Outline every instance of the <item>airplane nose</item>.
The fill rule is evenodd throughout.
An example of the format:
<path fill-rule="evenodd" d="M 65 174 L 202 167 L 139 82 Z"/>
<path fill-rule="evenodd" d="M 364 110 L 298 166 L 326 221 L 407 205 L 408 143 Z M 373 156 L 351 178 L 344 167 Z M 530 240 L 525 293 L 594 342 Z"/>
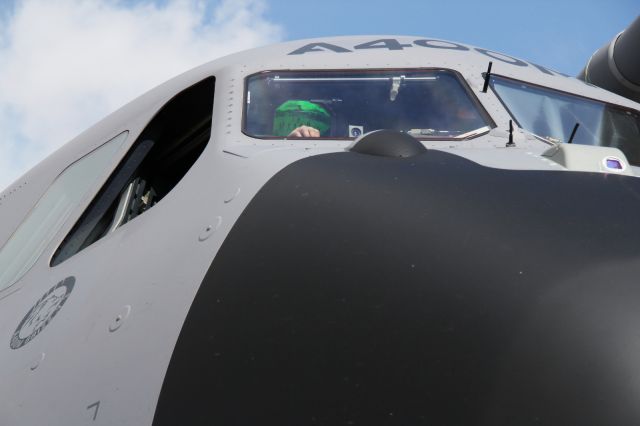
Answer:
<path fill-rule="evenodd" d="M 594 173 L 495 170 L 434 149 L 427 153 L 406 159 L 349 152 L 313 156 L 291 164 L 274 176 L 258 193 L 235 224 L 208 271 L 189 312 L 174 351 L 157 406 L 154 425 L 185 424 L 390 424 L 407 425 L 432 424 L 504 426 L 519 424 L 560 425 L 638 424 L 640 420 L 636 330 L 640 327 L 637 246 L 640 235 L 637 220 L 639 184 L 635 178 Z M 611 216 L 610 205 L 628 205 Z"/>

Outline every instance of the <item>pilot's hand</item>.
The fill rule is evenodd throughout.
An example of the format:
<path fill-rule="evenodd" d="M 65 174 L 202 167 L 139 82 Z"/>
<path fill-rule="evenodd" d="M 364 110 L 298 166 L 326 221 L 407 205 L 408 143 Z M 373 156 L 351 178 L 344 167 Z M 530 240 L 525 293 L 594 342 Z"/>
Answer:
<path fill-rule="evenodd" d="M 303 137 L 307 138 L 316 137 L 320 137 L 320 131 L 312 127 L 303 125 L 291 131 L 288 137 Z"/>

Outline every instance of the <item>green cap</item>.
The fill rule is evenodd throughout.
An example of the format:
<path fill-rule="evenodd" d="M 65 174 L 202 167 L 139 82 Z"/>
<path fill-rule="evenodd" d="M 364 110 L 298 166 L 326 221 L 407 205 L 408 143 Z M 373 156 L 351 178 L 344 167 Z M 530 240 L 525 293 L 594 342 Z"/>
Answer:
<path fill-rule="evenodd" d="M 290 100 L 285 102 L 276 109 L 275 114 L 273 128 L 273 135 L 286 137 L 296 128 L 303 125 L 309 126 L 319 130 L 321 135 L 325 135 L 330 128 L 331 124 L 331 116 L 325 108 L 312 102 L 301 100 Z"/>

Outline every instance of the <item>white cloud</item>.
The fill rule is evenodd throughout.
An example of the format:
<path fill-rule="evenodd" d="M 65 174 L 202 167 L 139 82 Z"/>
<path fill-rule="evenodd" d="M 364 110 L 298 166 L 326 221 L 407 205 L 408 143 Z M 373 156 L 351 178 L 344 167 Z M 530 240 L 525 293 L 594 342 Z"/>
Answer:
<path fill-rule="evenodd" d="M 283 30 L 264 18 L 264 0 L 224 0 L 220 1 L 166 0 L 160 3 L 149 0 L 136 2 L 117 0 L 22 0 L 17 3 L 12 13 L 0 14 L 0 191 L 45 156 L 104 116 L 140 94 L 174 76 L 193 67 L 226 54 L 279 40 Z"/>

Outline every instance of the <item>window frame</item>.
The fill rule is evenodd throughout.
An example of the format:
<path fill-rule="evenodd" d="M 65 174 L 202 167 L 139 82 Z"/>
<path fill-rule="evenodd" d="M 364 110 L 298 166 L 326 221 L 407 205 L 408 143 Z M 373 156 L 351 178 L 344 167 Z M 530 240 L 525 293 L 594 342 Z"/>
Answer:
<path fill-rule="evenodd" d="M 58 246 L 60 235 L 68 232 L 69 223 L 75 221 L 77 217 L 86 207 L 95 194 L 108 178 L 114 165 L 118 164 L 131 143 L 131 133 L 129 129 L 124 129 L 114 135 L 73 161 L 65 166 L 51 181 L 4 243 L 0 248 L 1 253 L 39 207 L 43 199 L 49 195 L 52 188 L 69 170 L 110 143 L 122 138 L 107 161 L 105 161 L 105 167 L 96 175 L 91 183 L 81 195 L 76 203 L 71 206 L 67 215 L 60 223 L 59 227 L 43 245 L 41 251 L 29 266 L 19 277 L 14 279 L 7 286 L 0 288 L 0 300 L 21 288 L 20 283 L 29 272 L 46 256 L 47 260 L 46 265 L 49 268 L 50 248 Z"/>
<path fill-rule="evenodd" d="M 80 248 L 67 256 L 63 256 L 62 251 L 66 249 L 69 242 L 79 235 L 77 230 L 95 218 L 86 215 L 101 211 L 102 207 L 110 206 L 101 213 L 107 213 L 112 204 L 104 205 L 105 198 L 127 172 L 135 173 L 147 160 L 150 153 L 156 145 L 166 148 L 166 144 L 157 144 L 159 121 L 168 110 L 175 114 L 176 102 L 184 101 L 186 93 L 202 85 L 210 84 L 212 91 L 205 97 L 211 106 L 206 108 L 208 120 L 208 135 L 198 155 L 180 177 L 162 197 L 169 195 L 200 159 L 213 137 L 215 100 L 218 79 L 215 75 L 211 74 L 175 91 L 172 95 L 166 98 L 160 106 L 154 109 L 150 117 L 132 137 L 126 148 L 99 187 L 84 206 L 82 212 L 76 216 L 73 223 L 58 241 L 48 260 L 48 267 L 56 268 L 95 244 L 107 238 L 142 213 L 98 237 L 87 245 Z M 96 227 L 90 228 L 83 241 L 87 240 Z M 128 187 L 124 185 L 116 199 L 116 203 L 120 199 L 121 191 Z M 161 137 L 166 137 L 166 132 L 160 132 Z M 104 214 L 98 216 L 98 222 L 103 218 Z M 155 202 L 159 203 L 162 199 Z"/>
<path fill-rule="evenodd" d="M 510 77 L 504 76 L 505 75 L 491 73 L 490 78 L 489 85 L 494 94 L 511 119 L 521 128 L 535 136 L 537 140 L 541 141 L 552 146 L 558 145 L 557 143 L 549 140 L 526 129 L 521 125 L 519 121 L 514 115 L 511 110 L 495 88 L 493 82 L 493 78 L 496 77 L 513 83 L 526 85 L 537 89 L 546 90 L 563 95 L 568 97 L 595 102 L 612 108 L 621 111 L 632 111 L 639 115 L 640 115 L 640 111 L 633 108 L 613 103 L 608 101 L 566 91 Z"/>
<path fill-rule="evenodd" d="M 372 74 L 384 72 L 431 72 L 438 71 L 450 73 L 458 82 L 474 106 L 481 117 L 488 124 L 479 130 L 485 128 L 485 130 L 476 132 L 476 131 L 466 132 L 474 134 L 465 137 L 464 134 L 457 137 L 437 137 L 413 136 L 420 141 L 460 141 L 471 140 L 485 135 L 498 126 L 495 121 L 475 94 L 462 74 L 455 69 L 439 67 L 419 67 L 417 68 L 350 68 L 346 69 L 342 68 L 334 69 L 273 69 L 260 71 L 248 75 L 244 78 L 242 103 L 241 133 L 245 136 L 254 139 L 268 141 L 352 141 L 357 138 L 351 137 L 314 137 L 310 138 L 300 137 L 288 138 L 290 137 L 252 135 L 246 131 L 247 117 L 247 100 L 249 80 L 254 77 L 267 74 L 288 72 L 287 73 L 297 72 L 302 73 L 347 73 Z"/>

